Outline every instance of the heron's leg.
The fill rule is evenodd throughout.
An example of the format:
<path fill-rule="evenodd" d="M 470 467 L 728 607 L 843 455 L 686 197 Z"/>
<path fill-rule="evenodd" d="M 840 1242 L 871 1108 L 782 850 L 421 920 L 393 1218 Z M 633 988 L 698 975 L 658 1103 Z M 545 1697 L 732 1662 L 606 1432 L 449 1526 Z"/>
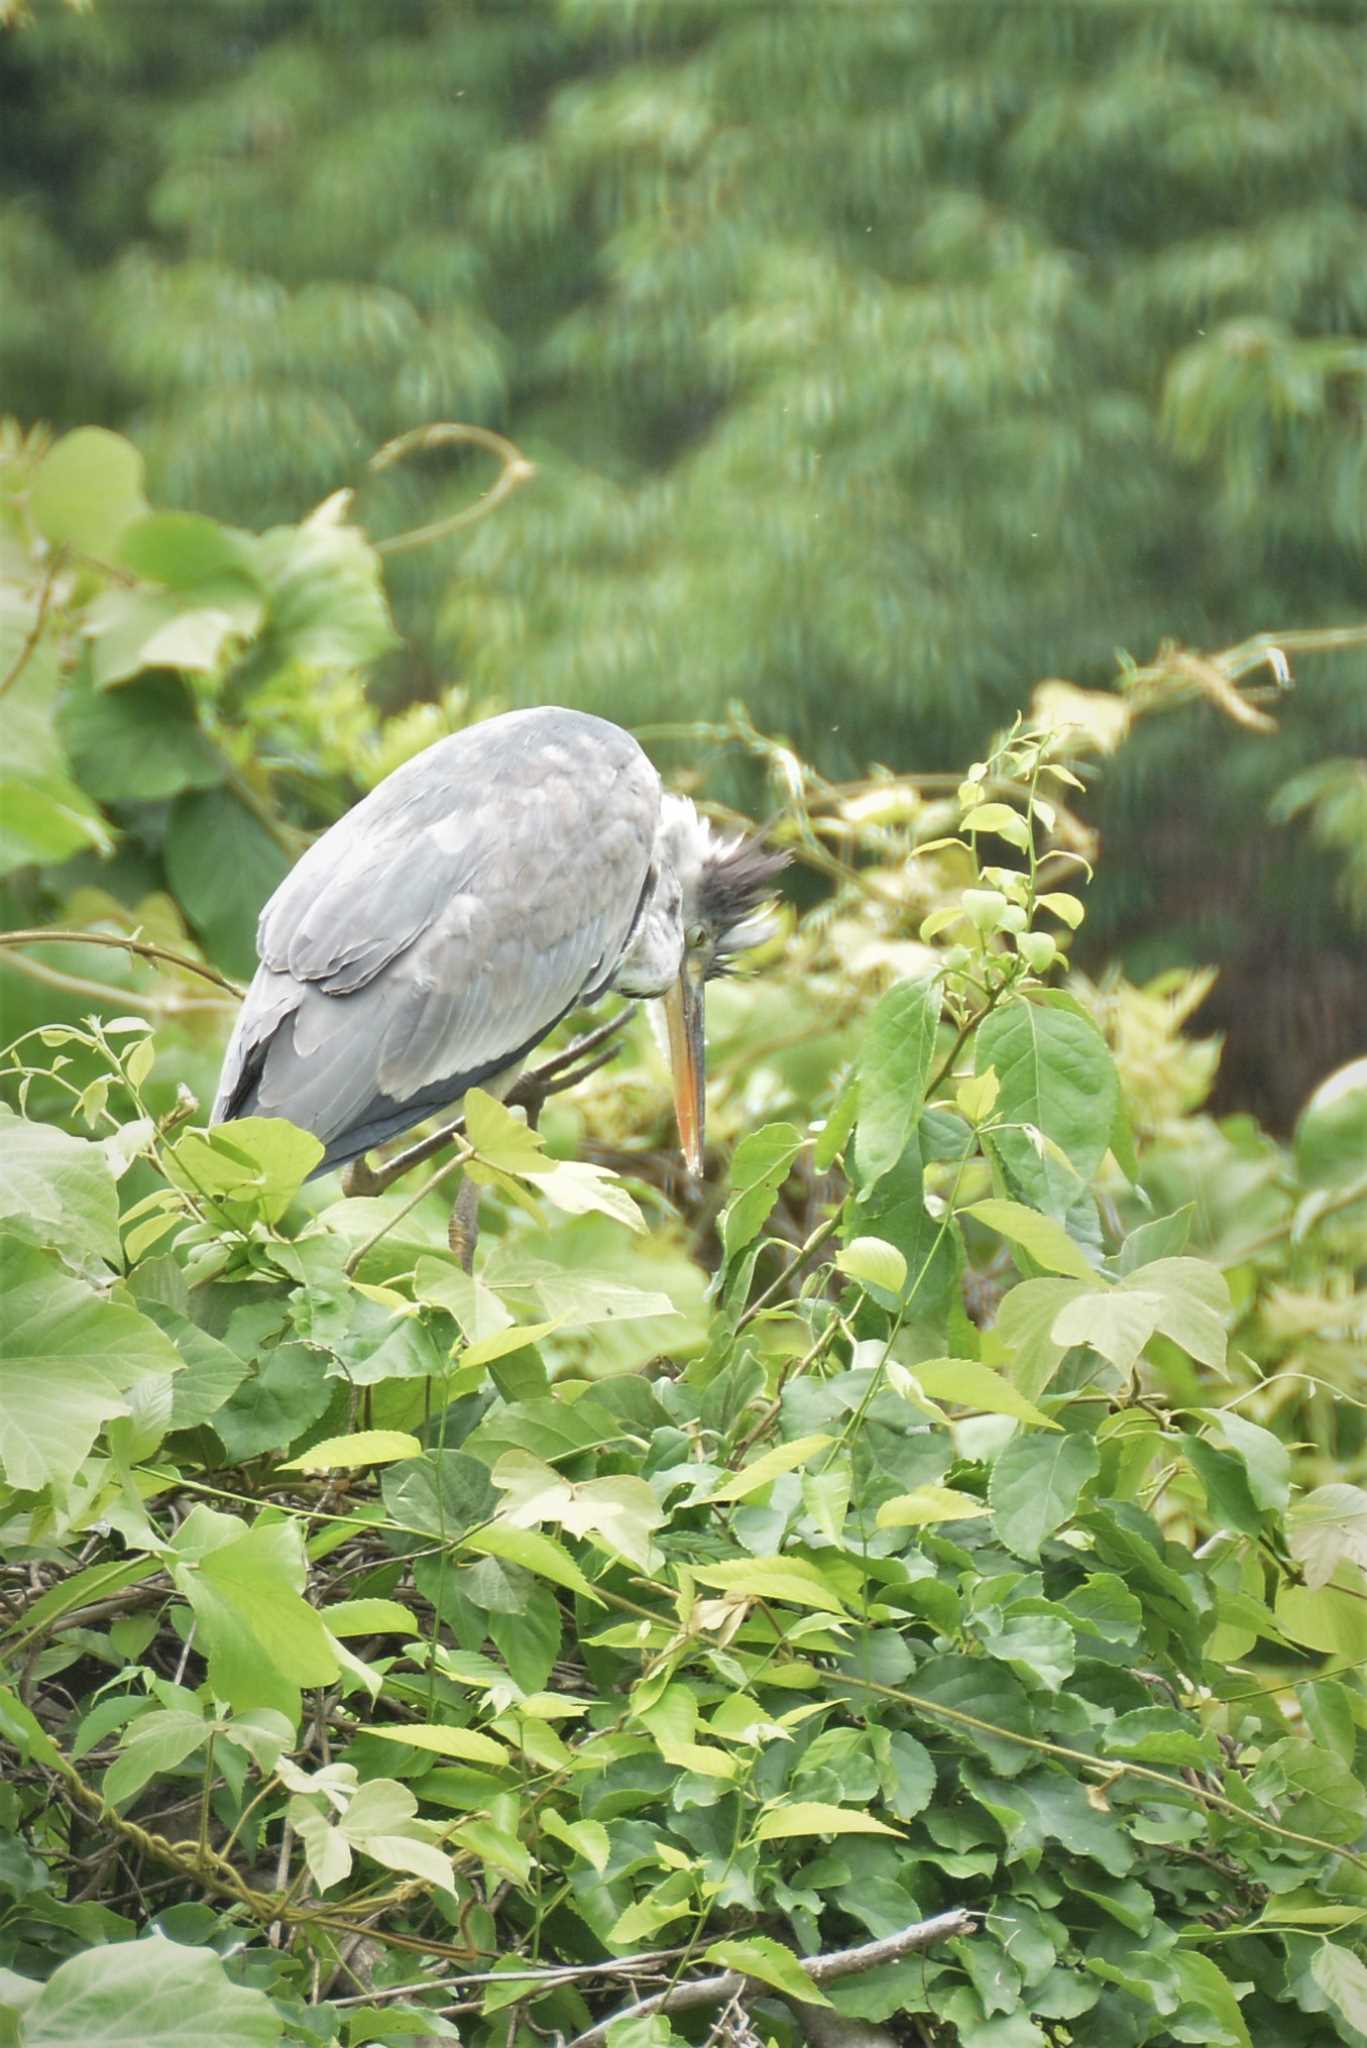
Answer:
<path fill-rule="evenodd" d="M 448 1245 L 466 1273 L 473 1271 L 474 1254 L 478 1239 L 478 1219 L 481 1190 L 479 1185 L 470 1175 L 464 1174 L 452 1209 L 448 1230 Z"/>

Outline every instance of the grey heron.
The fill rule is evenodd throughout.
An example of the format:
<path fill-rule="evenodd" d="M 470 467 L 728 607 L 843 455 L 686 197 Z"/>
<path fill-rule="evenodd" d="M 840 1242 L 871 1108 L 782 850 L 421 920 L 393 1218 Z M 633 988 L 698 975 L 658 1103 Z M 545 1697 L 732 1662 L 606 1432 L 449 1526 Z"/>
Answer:
<path fill-rule="evenodd" d="M 254 1115 L 284 1117 L 323 1141 L 319 1173 L 348 1163 L 458 1101 L 471 1086 L 505 1087 L 531 1051 L 564 1017 L 608 992 L 663 999 L 681 1144 L 690 1173 L 702 1173 L 704 1122 L 703 983 L 762 935 L 761 907 L 785 861 L 747 837 L 723 838 L 687 799 L 663 791 L 659 776 L 636 741 L 619 726 L 585 713 L 550 707 L 505 713 L 437 742 L 402 765 L 312 844 L 264 907 L 256 935 L 260 961 L 227 1048 L 211 1123 Z"/>

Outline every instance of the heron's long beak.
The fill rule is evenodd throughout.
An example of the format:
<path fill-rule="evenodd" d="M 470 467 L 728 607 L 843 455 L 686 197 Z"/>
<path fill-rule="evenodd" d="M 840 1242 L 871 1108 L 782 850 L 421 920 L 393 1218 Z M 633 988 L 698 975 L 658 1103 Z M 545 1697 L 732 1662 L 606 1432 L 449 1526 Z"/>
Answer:
<path fill-rule="evenodd" d="M 691 1177 L 702 1178 L 704 1160 L 705 1078 L 704 1001 L 702 971 L 686 959 L 679 977 L 663 999 L 667 1028 L 677 1121 L 685 1163 Z"/>

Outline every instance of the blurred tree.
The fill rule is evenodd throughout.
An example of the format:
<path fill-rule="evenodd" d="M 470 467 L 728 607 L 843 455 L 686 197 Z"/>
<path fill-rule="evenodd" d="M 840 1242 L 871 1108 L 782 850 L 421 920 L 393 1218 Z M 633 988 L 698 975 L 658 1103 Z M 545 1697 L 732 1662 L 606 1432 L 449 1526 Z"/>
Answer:
<path fill-rule="evenodd" d="M 0 47 L 9 140 L 0 194 L 0 372 L 10 405 L 66 423 L 99 416 L 140 440 L 157 497 L 261 525 L 353 481 L 380 440 L 434 417 L 478 421 L 512 433 L 540 467 L 539 485 L 456 544 L 393 561 L 394 599 L 412 649 L 387 680 L 396 699 L 457 679 L 481 696 L 582 704 L 637 723 L 709 716 L 737 697 L 836 774 L 878 757 L 928 768 L 961 760 L 1045 673 L 1104 680 L 1117 642 L 1145 659 L 1161 630 L 1210 646 L 1278 625 L 1339 623 L 1360 611 L 1367 524 L 1367 271 L 1362 264 L 1367 147 L 1359 0 L 1188 0 L 1188 5 L 746 6 L 715 0 L 390 0 L 205 0 L 193 11 L 144 3 L 43 17 Z M 1093 929 L 1147 970 L 1178 957 L 1226 964 L 1225 1024 L 1246 1036 L 1241 1088 L 1278 1115 L 1367 1035 L 1367 1007 L 1343 905 L 1311 892 L 1308 825 L 1266 823 L 1274 792 L 1327 755 L 1367 753 L 1362 656 L 1307 664 L 1275 738 L 1233 736 L 1201 707 L 1130 748 L 1096 803 L 1120 847 Z M 441 515 L 486 481 L 472 459 L 440 456 L 368 482 L 361 509 L 379 534 Z M 1219 891 L 1194 886 L 1211 843 L 1228 851 Z M 1276 1100 L 1270 1069 L 1307 1047 Z M 1261 1000 L 1270 978 L 1295 995 L 1294 1009 Z"/>

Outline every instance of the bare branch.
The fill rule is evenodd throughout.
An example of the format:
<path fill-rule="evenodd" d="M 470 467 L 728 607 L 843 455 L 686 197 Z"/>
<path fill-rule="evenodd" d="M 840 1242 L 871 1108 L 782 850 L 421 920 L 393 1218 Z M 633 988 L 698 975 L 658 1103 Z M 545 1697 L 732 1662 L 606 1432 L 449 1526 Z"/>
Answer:
<path fill-rule="evenodd" d="M 893 1935 L 852 1948 L 803 1959 L 806 1972 L 817 1985 L 834 1982 L 974 1931 L 975 1917 L 966 1910 L 956 1909 L 913 1924 Z M 638 2002 L 578 2035 L 568 2048 L 604 2048 L 610 2027 L 622 2022 L 721 2004 L 743 1992 L 754 1993 L 759 1987 L 755 1980 L 737 1971 L 727 1971 L 711 1977 L 682 1982 L 668 1990 Z"/>

